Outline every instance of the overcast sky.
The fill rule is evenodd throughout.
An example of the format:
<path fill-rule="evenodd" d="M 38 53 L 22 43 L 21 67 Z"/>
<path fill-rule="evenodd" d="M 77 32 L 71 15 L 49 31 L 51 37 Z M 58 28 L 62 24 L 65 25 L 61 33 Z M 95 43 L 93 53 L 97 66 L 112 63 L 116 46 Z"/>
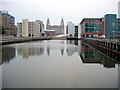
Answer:
<path fill-rule="evenodd" d="M 63 18 L 65 22 L 65 24 L 69 21 L 71 21 L 76 24 L 78 24 L 84 18 L 94 18 L 104 17 L 105 14 L 118 14 L 118 1 L 120 0 L 2 0 L 2 9 L 0 6 L 0 9 L 9 11 L 10 14 L 14 16 L 15 16 L 16 22 L 20 22 L 23 18 L 28 18 L 30 20 L 35 21 L 37 19 L 42 20 L 46 25 L 46 21 L 48 17 L 49 17 L 51 25 L 52 24 L 60 24 L 61 18 Z"/>

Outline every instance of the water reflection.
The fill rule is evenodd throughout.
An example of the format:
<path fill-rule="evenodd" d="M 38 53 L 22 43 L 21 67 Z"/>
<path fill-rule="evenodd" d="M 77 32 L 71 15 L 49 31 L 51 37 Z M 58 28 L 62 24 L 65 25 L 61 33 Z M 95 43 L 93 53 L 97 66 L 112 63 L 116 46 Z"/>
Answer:
<path fill-rule="evenodd" d="M 44 52 L 44 48 L 39 48 L 29 47 L 25 45 L 26 46 L 22 46 L 22 47 L 17 49 L 18 53 L 18 55 L 22 55 L 24 59 L 30 58 L 28 57 L 30 56 L 36 56 L 34 55 L 38 56 L 42 55 Z"/>
<path fill-rule="evenodd" d="M 2 56 L 2 61 L 1 59 L 0 64 L 4 63 L 2 62 L 9 63 L 9 61 L 15 57 L 16 55 L 15 47 L 5 46 L 3 47 L 2 48 L 2 52 L 0 52 L 0 56 Z"/>
<path fill-rule="evenodd" d="M 87 46 L 88 45 L 82 44 L 81 53 L 80 55 L 82 59 L 83 64 L 84 63 L 98 63 L 103 64 L 104 67 L 109 68 L 114 68 L 115 66 L 115 61 L 111 60 L 109 57 L 102 55 L 104 54 L 98 53 L 98 51 L 92 48 Z"/>
<path fill-rule="evenodd" d="M 96 50 L 88 46 L 87 46 L 80 41 L 74 40 L 67 40 L 62 41 L 56 40 L 52 40 L 48 41 L 41 41 L 24 43 L 12 45 L 8 45 L 3 47 L 2 52 L 4 52 L 4 57 L 3 55 L 4 61 L 9 61 L 12 63 L 6 64 L 2 63 L 2 69 L 4 72 L 2 74 L 3 88 L 117 88 L 118 86 L 118 71 L 118 67 L 113 60 L 106 56 L 100 53 Z M 5 54 L 9 53 L 9 55 Z"/>
<path fill-rule="evenodd" d="M 118 64 L 118 87 L 120 90 L 120 64 Z"/>
<path fill-rule="evenodd" d="M 63 57 L 64 52 L 64 48 L 62 46 L 61 50 L 61 54 Z"/>
<path fill-rule="evenodd" d="M 47 50 L 48 57 L 50 54 L 50 47 L 48 45 Z"/>
<path fill-rule="evenodd" d="M 34 55 L 40 56 L 44 54 L 46 54 L 45 52 L 46 50 L 47 54 L 49 57 L 51 55 L 53 50 L 57 50 L 61 53 L 58 53 L 62 55 L 60 56 L 63 56 L 65 51 L 67 52 L 68 56 L 72 56 L 72 54 L 75 54 L 73 53 L 78 52 L 78 50 L 77 46 L 72 46 L 70 45 L 66 47 L 66 46 L 63 45 L 70 44 L 74 45 L 76 43 L 73 41 L 67 41 L 67 44 L 66 41 L 62 41 L 60 45 L 56 46 L 52 46 L 54 45 L 48 42 L 47 41 L 47 45 L 45 46 L 41 46 L 35 47 L 31 46 L 31 47 L 26 44 L 23 45 L 17 48 L 18 54 L 18 55 L 22 55 L 25 60 L 26 57 L 26 59 L 30 57 L 28 56 L 36 56 Z"/>
<path fill-rule="evenodd" d="M 29 59 L 31 55 L 32 56 L 34 57 L 37 56 L 41 56 L 47 54 L 47 56 L 51 56 L 52 53 L 53 55 L 54 50 L 56 50 L 60 52 L 61 53 L 56 53 L 56 55 L 58 54 L 62 56 L 67 53 L 67 56 L 71 56 L 75 54 L 76 52 L 79 55 L 82 60 L 83 63 L 87 63 L 90 64 L 94 63 L 98 63 L 102 65 L 107 68 L 115 68 L 115 64 L 116 62 L 112 60 L 108 57 L 100 53 L 96 50 L 88 46 L 83 43 L 82 43 L 78 40 L 69 40 L 65 41 L 61 41 L 57 46 L 56 43 L 59 43 L 55 41 L 53 42 L 52 43 L 48 41 L 48 42 L 45 41 L 40 43 L 40 45 L 29 43 L 24 43 L 19 45 L 19 43 L 16 47 L 8 46 L 4 46 L 2 49 L 2 58 L 3 62 L 8 62 L 16 56 L 17 58 L 16 54 L 16 50 L 18 56 L 22 56 L 24 60 L 25 59 Z M 2 64 L 2 60 L 0 63 L 1 64 Z"/>

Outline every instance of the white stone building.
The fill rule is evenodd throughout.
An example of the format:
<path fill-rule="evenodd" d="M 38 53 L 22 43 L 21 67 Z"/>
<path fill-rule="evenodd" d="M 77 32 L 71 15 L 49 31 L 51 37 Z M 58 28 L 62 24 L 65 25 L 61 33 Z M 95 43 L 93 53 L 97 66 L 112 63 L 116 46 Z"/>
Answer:
<path fill-rule="evenodd" d="M 75 32 L 75 26 L 72 22 L 68 22 L 67 25 L 68 30 L 68 34 L 74 36 Z"/>
<path fill-rule="evenodd" d="M 18 22 L 17 25 L 17 36 L 30 37 L 37 37 L 41 36 L 40 29 L 40 25 L 36 22 L 29 22 L 29 20 L 27 19 L 23 19 L 22 22 Z"/>

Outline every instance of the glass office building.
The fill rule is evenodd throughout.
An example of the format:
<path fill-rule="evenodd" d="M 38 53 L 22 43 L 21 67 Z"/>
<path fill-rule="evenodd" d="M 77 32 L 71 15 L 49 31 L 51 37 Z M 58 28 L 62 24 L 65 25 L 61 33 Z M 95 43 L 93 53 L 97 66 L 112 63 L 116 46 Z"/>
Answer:
<path fill-rule="evenodd" d="M 120 18 L 117 19 L 117 15 L 115 14 L 106 14 L 104 18 L 85 18 L 81 21 L 80 26 L 81 24 L 81 35 L 82 39 L 84 37 L 90 38 L 99 37 L 111 38 L 112 37 L 120 37 Z"/>
<path fill-rule="evenodd" d="M 115 14 L 106 14 L 105 17 L 105 34 L 106 38 L 107 38 L 111 37 L 116 36 L 116 29 L 117 15 Z"/>
<path fill-rule="evenodd" d="M 120 18 L 118 20 L 117 18 L 116 30 L 117 28 L 116 33 L 119 37 L 120 35 Z"/>
<path fill-rule="evenodd" d="M 3 16 L 7 16 L 8 20 L 8 23 L 11 25 L 15 25 L 15 17 L 9 14 L 8 11 L 1 11 L 1 15 Z"/>
<path fill-rule="evenodd" d="M 82 31 L 81 35 L 83 36 L 81 37 L 95 37 L 102 36 L 104 33 L 104 22 L 102 18 L 84 18 L 80 24 L 81 24 Z"/>

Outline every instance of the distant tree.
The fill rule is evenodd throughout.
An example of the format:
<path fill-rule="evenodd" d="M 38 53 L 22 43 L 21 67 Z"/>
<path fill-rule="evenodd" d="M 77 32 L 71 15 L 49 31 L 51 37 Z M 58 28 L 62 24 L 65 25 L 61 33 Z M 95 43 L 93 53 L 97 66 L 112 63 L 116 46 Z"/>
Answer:
<path fill-rule="evenodd" d="M 5 29 L 2 25 L 2 27 L 0 27 L 0 34 L 5 34 Z"/>
<path fill-rule="evenodd" d="M 70 37 L 72 37 L 72 34 L 70 34 Z"/>

